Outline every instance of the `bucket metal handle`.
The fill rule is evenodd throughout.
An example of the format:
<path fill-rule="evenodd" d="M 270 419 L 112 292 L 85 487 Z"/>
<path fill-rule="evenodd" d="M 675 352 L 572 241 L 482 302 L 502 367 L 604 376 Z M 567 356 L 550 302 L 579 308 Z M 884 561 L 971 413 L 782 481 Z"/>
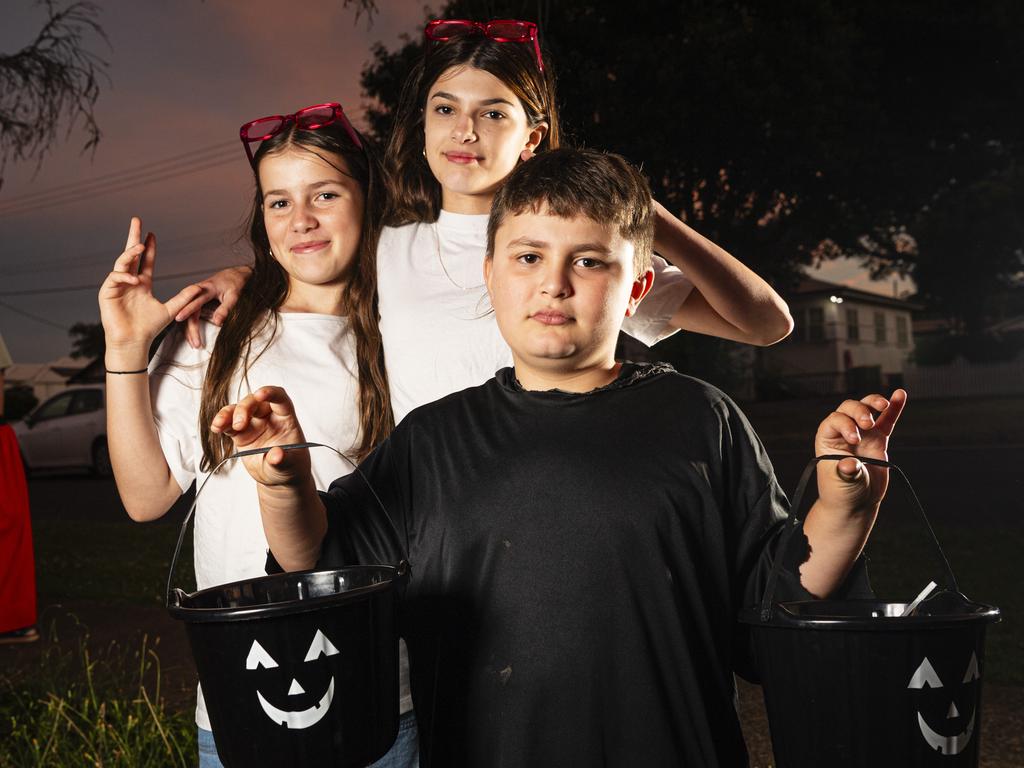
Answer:
<path fill-rule="evenodd" d="M 790 508 L 790 514 L 777 551 L 766 585 L 760 608 L 760 619 L 763 624 L 769 622 L 772 616 L 775 591 L 781 567 L 781 563 L 785 560 L 797 532 L 803 529 L 804 520 L 800 515 L 800 507 L 806 487 L 817 464 L 822 461 L 839 461 L 851 456 L 830 454 L 814 457 L 805 467 L 798 483 Z M 892 469 L 903 481 L 903 488 L 905 495 L 918 512 L 934 546 L 938 564 L 943 572 L 949 588 L 959 593 L 959 588 L 955 577 L 917 495 L 905 474 L 897 465 L 885 460 L 863 457 L 852 457 L 863 463 Z"/>
<path fill-rule="evenodd" d="M 304 442 L 239 451 L 226 457 L 215 466 L 197 489 L 193 502 L 182 524 L 168 573 L 165 598 L 167 607 L 178 606 L 185 594 L 181 589 L 171 587 L 174 574 L 188 525 L 195 512 L 200 494 L 214 474 L 227 462 L 241 457 L 266 453 L 276 447 L 286 451 L 318 447 L 327 448 L 335 453 L 351 466 L 354 472 L 360 476 L 380 508 L 389 524 L 395 533 L 404 556 L 396 568 L 400 578 L 405 576 L 409 569 L 408 558 L 409 546 L 407 530 L 404 539 L 404 547 L 402 547 L 403 536 L 374 488 L 360 468 L 350 459 L 337 449 L 329 445 L 313 442 Z"/>

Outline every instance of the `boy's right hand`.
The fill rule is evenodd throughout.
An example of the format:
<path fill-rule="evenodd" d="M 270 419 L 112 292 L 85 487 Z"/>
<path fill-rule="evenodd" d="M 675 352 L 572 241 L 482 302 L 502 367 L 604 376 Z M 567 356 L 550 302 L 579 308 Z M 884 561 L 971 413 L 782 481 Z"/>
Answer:
<path fill-rule="evenodd" d="M 237 403 L 226 406 L 217 413 L 211 424 L 212 433 L 229 435 L 237 451 L 306 442 L 302 430 L 297 420 L 292 402 L 283 388 L 268 386 L 260 388 Z M 284 451 L 278 446 L 266 453 L 243 457 L 242 461 L 253 478 L 262 485 L 297 485 L 312 475 L 308 449 Z"/>
<path fill-rule="evenodd" d="M 193 297 L 197 290 L 183 291 L 165 303 L 158 300 L 153 294 L 153 279 L 156 250 L 155 236 L 150 232 L 142 241 L 140 218 L 132 217 L 125 249 L 115 262 L 112 270 L 102 284 L 98 295 L 101 319 L 105 334 L 108 368 L 145 366 L 149 347 L 155 337 Z"/>

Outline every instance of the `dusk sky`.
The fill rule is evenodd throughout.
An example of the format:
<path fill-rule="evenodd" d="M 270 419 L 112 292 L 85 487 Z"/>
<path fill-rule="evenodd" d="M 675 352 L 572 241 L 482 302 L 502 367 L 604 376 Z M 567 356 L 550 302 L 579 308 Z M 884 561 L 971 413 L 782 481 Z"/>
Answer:
<path fill-rule="evenodd" d="M 109 62 L 110 84 L 104 86 L 95 113 L 104 135 L 94 155 L 79 152 L 87 136 L 79 129 L 47 156 L 37 175 L 34 165 L 8 165 L 0 195 L 0 330 L 16 362 L 45 362 L 70 352 L 67 328 L 77 321 L 98 321 L 96 290 L 124 245 L 130 216 L 137 214 L 158 237 L 157 276 L 216 268 L 246 260 L 245 249 L 235 245 L 251 198 L 252 176 L 236 131 L 244 121 L 325 101 L 340 101 L 357 126 L 364 108 L 357 79 L 375 40 L 394 48 L 402 33 L 416 34 L 424 20 L 423 0 L 385 0 L 370 28 L 339 0 L 306 0 L 290 3 L 250 0 L 243 3 L 220 0 L 101 0 L 101 21 L 110 43 L 92 37 L 90 48 Z M 0 52 L 13 53 L 31 42 L 46 16 L 31 0 L 5 2 Z M 85 188 L 92 179 L 178 157 L 149 171 L 187 170 L 181 155 L 210 159 L 209 168 L 146 184 L 146 171 L 114 190 L 102 180 Z M 156 282 L 156 293 L 163 299 L 198 276 Z M 86 285 L 89 289 L 57 293 L 17 295 L 11 293 Z"/>
<path fill-rule="evenodd" d="M 101 0 L 101 21 L 110 41 L 90 37 L 90 49 L 109 62 L 110 83 L 104 85 L 95 113 L 104 136 L 94 154 L 80 154 L 86 135 L 77 128 L 48 155 L 37 174 L 34 164 L 8 166 L 0 194 L 0 330 L 16 362 L 46 362 L 70 352 L 67 328 L 77 321 L 98 321 L 96 290 L 123 246 L 130 216 L 137 214 L 158 237 L 157 277 L 198 271 L 202 274 L 157 281 L 156 292 L 162 298 L 219 267 L 247 260 L 244 244 L 234 244 L 242 231 L 253 180 L 236 132 L 241 122 L 326 101 L 340 101 L 358 126 L 364 108 L 357 79 L 375 40 L 394 48 L 402 33 L 419 34 L 425 17 L 423 0 L 384 0 L 370 28 L 339 0 L 304 0 L 300 3 L 211 0 Z M 13 53 L 31 42 L 46 16 L 31 0 L 14 0 L 6 6 L 0 37 L 0 52 Z M 891 283 L 867 286 L 856 265 L 829 265 L 822 278 L 891 292 Z M 140 172 L 115 187 L 102 177 L 142 168 Z M 24 293 L 81 286 L 87 288 L 46 293 Z"/>

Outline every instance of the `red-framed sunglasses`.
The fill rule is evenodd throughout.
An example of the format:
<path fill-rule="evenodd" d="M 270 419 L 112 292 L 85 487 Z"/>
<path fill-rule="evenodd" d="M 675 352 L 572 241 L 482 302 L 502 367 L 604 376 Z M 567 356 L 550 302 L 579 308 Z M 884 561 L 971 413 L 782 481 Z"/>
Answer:
<path fill-rule="evenodd" d="M 534 22 L 506 19 L 494 20 L 487 22 L 479 22 L 461 19 L 437 19 L 428 23 L 424 30 L 426 38 L 431 41 L 442 42 L 460 36 L 480 34 L 498 42 L 528 43 L 532 42 L 536 59 L 540 73 L 544 72 L 543 62 L 539 45 L 538 28 Z"/>
<path fill-rule="evenodd" d="M 293 122 L 302 130 L 316 130 L 335 123 L 340 123 L 355 146 L 362 150 L 362 143 L 343 111 L 342 107 L 337 101 L 307 107 L 289 115 L 279 115 L 264 117 L 243 124 L 240 129 L 240 138 L 246 151 L 250 164 L 255 168 L 254 153 L 249 145 L 266 140 L 286 129 L 289 124 Z"/>

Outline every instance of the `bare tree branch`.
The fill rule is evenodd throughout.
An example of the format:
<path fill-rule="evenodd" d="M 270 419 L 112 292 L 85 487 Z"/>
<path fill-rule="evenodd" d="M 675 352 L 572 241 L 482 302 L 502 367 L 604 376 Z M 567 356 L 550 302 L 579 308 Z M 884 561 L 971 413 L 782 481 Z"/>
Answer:
<path fill-rule="evenodd" d="M 368 26 L 371 26 L 375 15 L 379 10 L 375 0 L 342 0 L 342 7 L 346 9 L 355 4 L 354 20 L 357 22 L 365 12 L 368 22 Z"/>
<path fill-rule="evenodd" d="M 38 167 L 58 139 L 61 128 L 66 127 L 64 139 L 68 139 L 76 125 L 82 120 L 87 137 L 82 152 L 94 149 L 102 136 L 93 111 L 100 92 L 100 81 L 110 82 L 106 72 L 108 63 L 86 48 L 86 38 L 92 33 L 107 41 L 107 37 L 98 20 L 100 8 L 88 0 L 77 0 L 62 8 L 52 0 L 43 0 L 49 18 L 31 45 L 11 55 L 0 54 L 0 175 L 8 162 L 35 160 Z"/>

